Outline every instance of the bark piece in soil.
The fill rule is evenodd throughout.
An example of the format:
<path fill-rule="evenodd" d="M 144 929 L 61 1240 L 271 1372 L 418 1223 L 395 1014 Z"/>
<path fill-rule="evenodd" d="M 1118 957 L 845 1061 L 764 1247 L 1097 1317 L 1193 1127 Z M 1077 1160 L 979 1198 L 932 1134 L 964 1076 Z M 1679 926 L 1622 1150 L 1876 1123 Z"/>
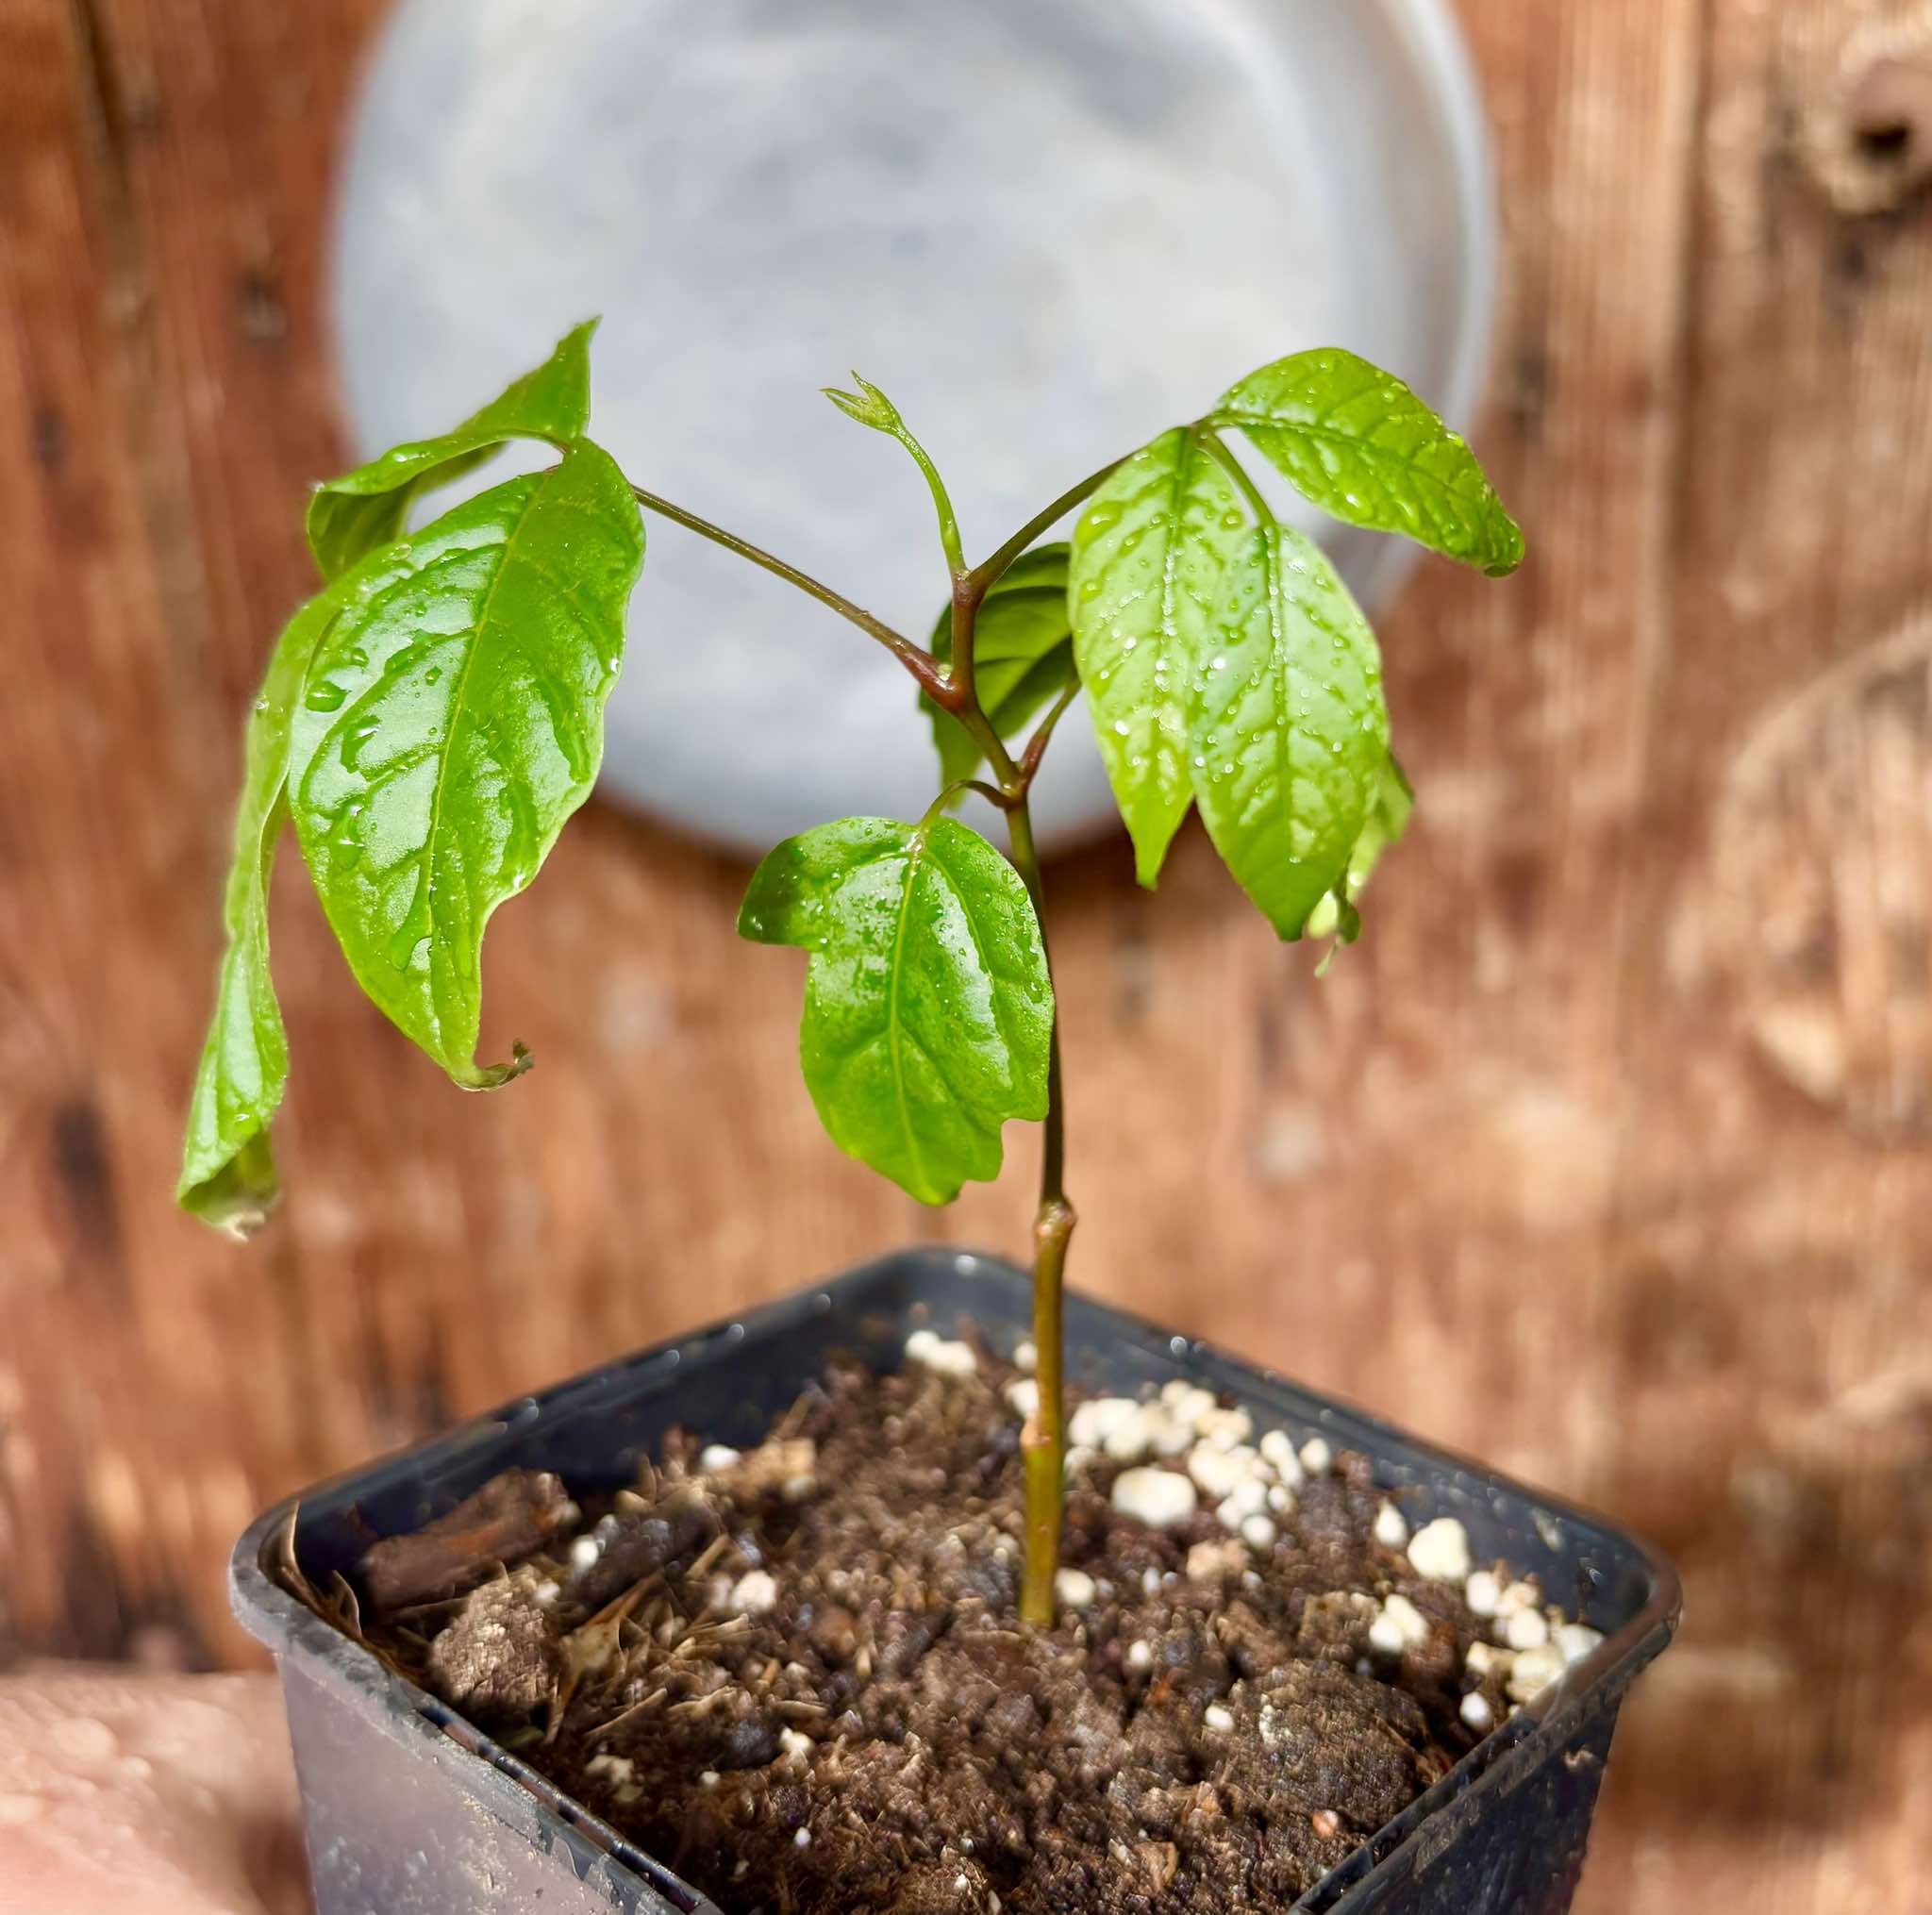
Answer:
<path fill-rule="evenodd" d="M 358 1567 L 358 1581 L 371 1607 L 382 1613 L 457 1595 L 500 1568 L 526 1558 L 566 1524 L 572 1507 L 559 1478 L 550 1473 L 514 1469 L 498 1474 L 445 1515 L 415 1532 L 380 1540 L 365 1552 Z"/>

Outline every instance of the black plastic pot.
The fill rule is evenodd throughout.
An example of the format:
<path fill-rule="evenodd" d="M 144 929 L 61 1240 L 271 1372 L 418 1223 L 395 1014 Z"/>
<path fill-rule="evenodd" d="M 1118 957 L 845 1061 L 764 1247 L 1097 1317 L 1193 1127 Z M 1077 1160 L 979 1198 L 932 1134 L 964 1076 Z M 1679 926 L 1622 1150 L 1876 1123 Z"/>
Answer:
<path fill-rule="evenodd" d="M 1308 1915 L 1560 1915 L 1572 1900 L 1618 1707 L 1630 1680 L 1668 1641 L 1680 1609 L 1677 1576 L 1659 1555 L 1591 1516 L 1406 1436 L 1375 1419 L 1101 1305 L 1076 1296 L 1067 1306 L 1072 1380 L 1122 1394 L 1183 1376 L 1247 1405 L 1264 1424 L 1364 1452 L 1413 1516 L 1457 1515 L 1480 1558 L 1501 1557 L 1606 1634 L 1597 1651 L 1482 1742 L 1457 1768 L 1294 1905 Z M 239 1542 L 230 1570 L 235 1610 L 279 1661 L 300 1779 L 319 1915 L 473 1915 L 473 1911 L 710 1911 L 713 1905 L 433 1697 L 398 1678 L 275 1585 L 264 1562 L 291 1506 L 264 1515 Z M 1006 1348 L 1026 1332 L 1027 1278 L 997 1259 L 927 1249 L 895 1256 L 726 1324 L 622 1360 L 302 1495 L 294 1539 L 297 1562 L 314 1584 L 350 1569 L 373 1538 L 415 1528 L 511 1465 L 556 1471 L 575 1487 L 620 1487 L 674 1424 L 734 1446 L 751 1446 L 836 1349 L 895 1368 L 910 1328 L 971 1319 L 992 1344 Z"/>

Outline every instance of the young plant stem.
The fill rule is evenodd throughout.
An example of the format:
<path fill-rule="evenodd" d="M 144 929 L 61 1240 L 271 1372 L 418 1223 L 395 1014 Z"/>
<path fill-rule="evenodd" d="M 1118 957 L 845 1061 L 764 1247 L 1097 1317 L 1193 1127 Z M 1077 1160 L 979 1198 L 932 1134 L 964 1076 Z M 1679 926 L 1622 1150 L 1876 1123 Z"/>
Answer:
<path fill-rule="evenodd" d="M 966 569 L 957 518 L 948 491 L 933 461 L 921 442 L 902 423 L 892 434 L 911 457 L 925 479 L 934 504 L 941 544 L 950 574 L 957 579 Z"/>
<path fill-rule="evenodd" d="M 1274 514 L 1255 482 L 1233 451 L 1212 426 L 1197 423 L 1191 429 L 1196 441 L 1221 466 L 1241 491 L 1259 525 L 1266 525 L 1274 522 Z"/>
<path fill-rule="evenodd" d="M 1021 1434 L 1026 1537 L 1019 1612 L 1024 1623 L 1045 1628 L 1054 1622 L 1063 1509 L 1066 1440 L 1063 1367 L 1063 1278 L 1067 1251 L 1077 1217 L 1064 1191 L 1064 1107 L 1058 1004 L 1049 1041 L 1048 1096 L 1043 1124 L 1040 1191 L 1034 1224 L 1033 1317 L 1037 1400 Z M 977 702 L 974 674 L 976 615 L 986 591 L 1024 547 L 1106 478 L 1104 470 L 1050 508 L 982 567 L 956 581 L 953 612 L 952 682 L 963 700 L 955 711 L 983 748 L 1007 804 L 1011 859 L 1032 901 L 1051 981 L 1052 962 L 1046 926 L 1044 885 L 1032 825 L 1028 792 L 1048 736 L 1072 696 L 1059 700 L 1017 765 Z"/>
<path fill-rule="evenodd" d="M 975 603 L 1024 551 L 1072 509 L 1087 501 L 1125 459 L 1117 458 L 1072 487 L 1032 518 L 980 565 L 965 575 Z"/>
<path fill-rule="evenodd" d="M 1049 1042 L 1048 1102 L 1043 1126 L 1040 1192 L 1034 1225 L 1033 1338 L 1036 1353 L 1037 1403 L 1021 1435 L 1026 1530 L 1020 1609 L 1023 1621 L 1036 1626 L 1050 1626 L 1056 1615 L 1056 1585 L 1062 1524 L 1066 1442 L 1063 1365 L 1063 1274 L 1076 1215 L 1064 1191 L 1064 1107 L 1058 1007 Z M 1024 794 L 1008 816 L 1013 861 L 1032 899 L 1046 949 L 1043 883 L 1034 841 L 1029 806 Z"/>
<path fill-rule="evenodd" d="M 633 484 L 630 489 L 641 506 L 691 531 L 783 579 L 832 609 L 888 648 L 926 693 L 950 708 L 952 690 L 945 675 L 930 654 L 836 591 L 766 551 L 660 496 Z"/>
<path fill-rule="evenodd" d="M 1041 535 L 1096 491 L 1123 461 L 1113 460 L 1062 493 L 976 568 L 965 570 L 958 557 L 957 525 L 936 474 L 909 436 L 906 438 L 931 484 L 953 576 L 951 662 L 942 670 L 931 655 L 810 575 L 664 498 L 632 486 L 638 503 L 788 581 L 841 614 L 892 652 L 927 694 L 957 717 L 982 748 L 993 781 L 965 780 L 941 791 L 920 826 L 926 829 L 957 789 L 973 789 L 1008 813 L 1012 861 L 1032 901 L 1051 977 L 1043 881 L 1032 827 L 1029 794 L 1047 743 L 1078 688 L 1068 687 L 1037 727 L 1017 762 L 979 705 L 974 671 L 977 612 L 989 590 Z M 1038 1401 L 1022 1435 L 1026 1536 L 1021 1607 L 1022 1619 L 1037 1627 L 1052 1625 L 1062 1523 L 1066 1441 L 1063 1362 L 1063 1275 L 1076 1214 L 1064 1191 L 1064 1104 L 1058 1011 L 1049 1043 L 1047 1107 L 1043 1123 L 1041 1182 L 1034 1225 L 1033 1319 Z M 1209 432 L 1208 450 L 1226 464 L 1233 458 Z M 1257 501 L 1245 474 L 1238 476 Z"/>

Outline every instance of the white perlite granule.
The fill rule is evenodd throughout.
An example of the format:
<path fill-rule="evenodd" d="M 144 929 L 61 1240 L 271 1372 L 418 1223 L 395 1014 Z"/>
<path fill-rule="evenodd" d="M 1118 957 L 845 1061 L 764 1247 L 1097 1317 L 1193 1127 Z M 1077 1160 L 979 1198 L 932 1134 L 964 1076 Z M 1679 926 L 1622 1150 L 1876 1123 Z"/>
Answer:
<path fill-rule="evenodd" d="M 1484 1620 L 1497 1616 L 1503 1587 L 1501 1579 L 1492 1569 L 1474 1570 L 1466 1580 L 1465 1599 L 1473 1615 Z"/>
<path fill-rule="evenodd" d="M 1504 1641 L 1511 1650 L 1525 1651 L 1541 1647 L 1548 1641 L 1549 1628 L 1546 1620 L 1540 1610 L 1525 1608 L 1517 1611 L 1500 1622 L 1500 1631 Z"/>
<path fill-rule="evenodd" d="M 1055 1592 L 1059 1603 L 1068 1608 L 1082 1609 L 1091 1607 L 1096 1598 L 1097 1587 L 1092 1576 L 1077 1569 L 1062 1568 L 1056 1573 Z"/>
<path fill-rule="evenodd" d="M 941 1374 L 959 1378 L 974 1374 L 978 1367 L 976 1355 L 969 1344 L 961 1340 L 941 1339 L 930 1329 L 920 1329 L 908 1335 L 905 1346 L 906 1358 Z"/>
<path fill-rule="evenodd" d="M 1172 1528 L 1194 1514 L 1199 1501 L 1192 1479 L 1173 1470 L 1144 1467 L 1126 1470 L 1115 1481 L 1110 1501 L 1116 1512 L 1159 1529 Z"/>
<path fill-rule="evenodd" d="M 1081 1403 L 1073 1410 L 1068 1426 L 1069 1439 L 1074 1444 L 1098 1450 L 1121 1425 L 1137 1417 L 1141 1407 L 1131 1399 L 1123 1397 L 1101 1397 Z"/>
<path fill-rule="evenodd" d="M 1471 1554 L 1467 1532 L 1460 1521 L 1452 1517 L 1441 1517 L 1422 1525 L 1410 1540 L 1407 1550 L 1408 1560 L 1417 1574 L 1432 1581 L 1465 1583 L 1471 1570 Z"/>
<path fill-rule="evenodd" d="M 745 1614 L 766 1613 L 776 1606 L 779 1588 L 771 1573 L 761 1570 L 753 1570 L 739 1579 L 732 1591 L 731 1605 Z"/>
<path fill-rule="evenodd" d="M 1506 1680 L 1506 1690 L 1513 1702 L 1527 1703 L 1563 1674 L 1565 1664 L 1560 1651 L 1551 1645 L 1545 1644 L 1516 1655 Z"/>

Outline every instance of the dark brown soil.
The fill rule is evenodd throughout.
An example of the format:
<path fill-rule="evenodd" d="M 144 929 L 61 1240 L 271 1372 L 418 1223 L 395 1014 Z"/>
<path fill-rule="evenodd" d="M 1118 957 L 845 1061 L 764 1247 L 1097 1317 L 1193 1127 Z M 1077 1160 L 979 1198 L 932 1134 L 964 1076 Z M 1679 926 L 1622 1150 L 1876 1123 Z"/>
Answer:
<path fill-rule="evenodd" d="M 1180 1528 L 1159 1532 L 1114 1513 L 1108 1494 L 1119 1466 L 1099 1461 L 1070 1488 L 1065 1563 L 1094 1578 L 1093 1600 L 1038 1634 L 1015 1621 L 1020 1549 L 1019 1419 L 1002 1391 L 1015 1373 L 985 1357 L 968 1378 L 834 1368 L 758 1449 L 733 1462 L 678 1436 L 638 1490 L 578 1513 L 553 1478 L 515 1472 L 434 1535 L 380 1546 L 363 1569 L 363 1625 L 372 1643 L 736 1915 L 1225 1915 L 1238 1907 L 1286 1906 L 1441 1775 L 1475 1739 L 1457 1718 L 1465 1652 L 1479 1633 L 1458 1586 L 1424 1581 L 1371 1533 L 1379 1502 L 1360 1457 L 1304 1483 L 1272 1549 L 1239 1543 L 1206 1507 Z M 1396 1662 L 1371 1656 L 1366 1636 L 1380 1597 L 1407 1594 L 1431 1629 Z M 452 1541 L 479 1523 L 529 1553 L 452 1568 Z"/>

